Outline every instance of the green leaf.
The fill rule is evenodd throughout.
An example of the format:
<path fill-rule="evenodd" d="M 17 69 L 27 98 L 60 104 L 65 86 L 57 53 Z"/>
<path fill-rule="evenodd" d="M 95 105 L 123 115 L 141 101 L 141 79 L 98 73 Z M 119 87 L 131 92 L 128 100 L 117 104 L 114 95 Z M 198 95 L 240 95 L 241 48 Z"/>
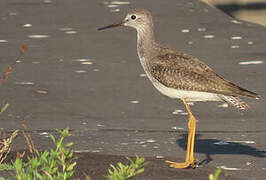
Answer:
<path fill-rule="evenodd" d="M 220 174 L 222 171 L 222 170 L 223 169 L 219 168 L 215 171 L 214 175 L 212 174 L 209 175 L 209 180 L 218 180 L 218 178 Z"/>
<path fill-rule="evenodd" d="M 67 167 L 67 171 L 74 170 L 72 169 L 76 166 L 76 162 L 73 163 Z"/>
<path fill-rule="evenodd" d="M 55 138 L 53 134 L 50 134 L 50 137 L 54 143 L 55 145 L 56 143 L 56 142 Z"/>
<path fill-rule="evenodd" d="M 66 144 L 65 143 L 65 147 L 70 147 L 74 145 L 74 143 L 72 142 L 70 142 Z"/>
<path fill-rule="evenodd" d="M 11 170 L 13 169 L 13 166 L 11 164 L 3 163 L 1 164 L 0 165 L 0 171 Z"/>
<path fill-rule="evenodd" d="M 148 163 L 146 163 L 144 158 L 139 158 L 137 155 L 136 157 L 136 161 L 134 161 L 131 159 L 127 157 L 126 157 L 130 163 L 130 165 L 125 165 L 120 162 L 117 163 L 117 167 L 113 166 L 115 165 L 110 164 L 110 167 L 113 169 L 108 169 L 108 174 L 104 177 L 110 180 L 126 180 L 130 179 L 140 173 L 144 172 L 144 170 L 143 166 L 144 166 Z"/>
<path fill-rule="evenodd" d="M 0 113 L 1 114 L 8 108 L 9 104 L 8 103 L 4 105 L 5 106 L 1 108 Z"/>

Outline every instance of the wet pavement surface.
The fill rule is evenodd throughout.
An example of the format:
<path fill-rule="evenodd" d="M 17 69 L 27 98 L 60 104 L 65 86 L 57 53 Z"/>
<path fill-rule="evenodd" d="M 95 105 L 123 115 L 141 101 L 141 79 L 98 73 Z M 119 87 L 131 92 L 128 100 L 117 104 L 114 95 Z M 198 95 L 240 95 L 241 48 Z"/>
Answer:
<path fill-rule="evenodd" d="M 124 1 L 115 4 L 110 1 L 97 1 L 93 2 L 78 0 L 63 0 L 59 1 L 47 0 L 6 0 L 0 2 L 0 7 L 4 7 L 0 13 L 1 22 L 0 35 L 0 69 L 3 73 L 18 53 L 22 44 L 27 44 L 29 49 L 23 58 L 16 65 L 14 70 L 1 89 L 0 97 L 2 105 L 9 103 L 9 109 L 0 117 L 1 131 L 10 132 L 16 129 L 21 129 L 21 125 L 24 120 L 32 132 L 34 141 L 40 149 L 50 146 L 50 140 L 46 134 L 57 128 L 69 127 L 74 135 L 69 139 L 75 142 L 75 151 L 107 156 L 133 156 L 137 154 L 150 158 L 158 156 L 163 156 L 170 160 L 184 160 L 186 143 L 187 117 L 184 107 L 180 101 L 172 100 L 159 94 L 146 77 L 139 62 L 136 51 L 136 31 L 128 28 L 117 28 L 99 32 L 96 28 L 120 21 L 125 15 L 127 10 L 136 7 L 149 9 L 153 15 L 156 39 L 160 43 L 196 56 L 215 70 L 218 74 L 240 86 L 264 95 L 266 78 L 265 63 L 266 54 L 265 49 L 265 42 L 266 36 L 264 27 L 254 24 L 235 20 L 225 14 L 221 11 L 195 0 L 163 1 Z M 246 112 L 241 112 L 223 103 L 195 103 L 191 108 L 198 121 L 195 152 L 197 157 L 202 163 L 200 169 L 207 172 L 217 167 L 223 167 L 225 172 L 234 178 L 251 179 L 260 179 L 266 175 L 266 147 L 265 140 L 266 136 L 265 101 L 261 100 L 245 99 L 253 108 Z M 22 137 L 18 137 L 12 150 L 20 150 L 27 147 Z M 185 171 L 183 178 L 194 179 L 189 173 L 194 170 Z"/>

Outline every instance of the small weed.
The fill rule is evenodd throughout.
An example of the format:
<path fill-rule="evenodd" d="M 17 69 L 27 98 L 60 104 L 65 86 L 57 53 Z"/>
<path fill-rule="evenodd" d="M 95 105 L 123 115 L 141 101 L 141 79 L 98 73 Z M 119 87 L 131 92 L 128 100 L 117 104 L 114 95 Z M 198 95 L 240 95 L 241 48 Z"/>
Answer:
<path fill-rule="evenodd" d="M 144 158 L 139 158 L 141 157 L 136 156 L 136 158 L 135 162 L 131 159 L 127 157 L 130 163 L 129 165 L 125 165 L 120 162 L 116 165 L 118 166 L 116 167 L 113 165 L 112 164 L 110 165 L 112 169 L 108 169 L 108 175 L 106 176 L 105 177 L 110 180 L 128 180 L 137 175 L 144 172 L 144 167 L 147 163 Z"/>
<path fill-rule="evenodd" d="M 24 130 L 22 132 L 26 140 L 26 142 L 28 146 L 28 148 L 32 156 L 32 158 L 35 154 L 35 150 L 36 150 L 32 139 L 31 136 L 31 135 L 28 130 L 28 128 L 25 122 L 24 121 L 22 125 Z"/>
<path fill-rule="evenodd" d="M 218 180 L 219 175 L 221 172 L 222 171 L 221 168 L 219 168 L 215 171 L 214 175 L 212 174 L 209 175 L 209 180 Z"/>
<path fill-rule="evenodd" d="M 58 138 L 55 138 L 55 136 L 51 134 L 50 136 L 52 140 L 55 145 L 55 149 L 45 150 L 44 152 L 40 152 L 36 149 L 34 149 L 34 155 L 31 157 L 27 157 L 28 161 L 24 163 L 21 157 L 17 157 L 15 161 L 11 163 L 11 165 L 5 163 L 0 166 L 0 170 L 8 170 L 12 169 L 14 171 L 13 174 L 14 177 L 19 180 L 30 180 L 34 179 L 47 180 L 68 180 L 72 179 L 74 172 L 74 168 L 76 164 L 75 158 L 73 155 L 73 151 L 71 147 L 73 146 L 73 142 L 65 143 L 63 142 L 66 136 L 70 136 L 69 129 L 62 130 L 56 130 L 62 135 Z"/>
<path fill-rule="evenodd" d="M 12 142 L 13 139 L 17 136 L 19 131 L 17 129 L 16 132 L 15 130 L 9 138 L 5 138 L 1 140 L 0 141 L 0 166 L 3 163 L 7 156 L 10 151 L 10 146 Z"/>
<path fill-rule="evenodd" d="M 5 163 L 1 164 L 0 165 L 0 171 L 8 170 L 12 170 L 13 168 L 13 166 L 9 164 Z M 1 177 L 0 179 L 1 180 Z"/>

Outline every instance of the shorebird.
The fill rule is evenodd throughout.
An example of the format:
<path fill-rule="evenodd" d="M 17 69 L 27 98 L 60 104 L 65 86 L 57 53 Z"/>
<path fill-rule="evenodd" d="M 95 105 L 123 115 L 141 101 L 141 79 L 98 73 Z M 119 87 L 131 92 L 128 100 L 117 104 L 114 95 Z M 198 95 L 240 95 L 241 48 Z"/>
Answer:
<path fill-rule="evenodd" d="M 168 97 L 182 100 L 185 106 L 189 116 L 188 123 L 188 135 L 187 148 L 185 162 L 178 162 L 166 161 L 172 168 L 182 168 L 195 167 L 197 161 L 194 157 L 194 146 L 196 125 L 196 121 L 187 102 L 200 101 L 225 101 L 239 109 L 244 110 L 250 107 L 237 96 L 244 96 L 254 98 L 261 98 L 258 94 L 245 89 L 238 86 L 216 74 L 211 68 L 197 58 L 179 51 L 174 50 L 170 48 L 159 45 L 154 38 L 154 30 L 151 13 L 144 9 L 135 9 L 130 11 L 120 23 L 110 25 L 97 29 L 100 30 L 121 26 L 127 26 L 136 29 L 137 33 L 137 51 L 141 64 L 149 79 L 157 90 Z"/>

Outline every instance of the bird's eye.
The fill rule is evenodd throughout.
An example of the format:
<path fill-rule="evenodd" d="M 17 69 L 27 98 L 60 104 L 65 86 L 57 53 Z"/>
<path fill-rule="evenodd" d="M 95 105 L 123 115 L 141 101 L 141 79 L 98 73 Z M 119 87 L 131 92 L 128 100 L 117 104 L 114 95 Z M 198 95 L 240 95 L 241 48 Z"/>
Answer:
<path fill-rule="evenodd" d="M 132 20 L 135 20 L 136 18 L 135 14 L 134 16 L 133 14 L 131 17 Z"/>

